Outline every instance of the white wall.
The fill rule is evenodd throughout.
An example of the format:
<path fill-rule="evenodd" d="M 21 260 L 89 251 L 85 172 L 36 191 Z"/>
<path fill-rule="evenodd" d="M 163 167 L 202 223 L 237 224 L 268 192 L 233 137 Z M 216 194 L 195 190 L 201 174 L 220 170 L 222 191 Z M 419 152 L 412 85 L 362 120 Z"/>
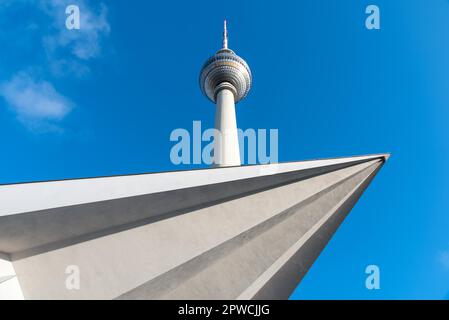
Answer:
<path fill-rule="evenodd" d="M 0 256 L 0 300 L 23 300 L 24 298 L 22 291 L 14 270 L 12 263 L 5 258 Z"/>

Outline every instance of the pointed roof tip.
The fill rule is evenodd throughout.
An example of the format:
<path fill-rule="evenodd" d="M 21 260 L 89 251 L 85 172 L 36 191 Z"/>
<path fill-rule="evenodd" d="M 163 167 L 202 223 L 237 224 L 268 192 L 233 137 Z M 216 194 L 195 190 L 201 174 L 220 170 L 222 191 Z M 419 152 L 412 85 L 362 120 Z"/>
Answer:
<path fill-rule="evenodd" d="M 365 156 L 367 157 L 375 157 L 383 159 L 385 162 L 391 157 L 391 153 L 389 152 L 385 153 L 369 154 Z M 360 156 L 356 156 L 358 157 L 362 157 L 361 154 Z"/>
<path fill-rule="evenodd" d="M 375 157 L 375 158 L 384 160 L 385 162 L 391 157 L 391 153 L 389 152 L 385 152 L 387 153 L 377 153 L 362 155 L 352 156 L 348 158 L 355 157 Z"/>
<path fill-rule="evenodd" d="M 384 154 L 383 155 L 383 156 L 385 160 L 385 161 L 389 160 L 390 156 L 391 158 L 391 153 L 386 153 Z"/>

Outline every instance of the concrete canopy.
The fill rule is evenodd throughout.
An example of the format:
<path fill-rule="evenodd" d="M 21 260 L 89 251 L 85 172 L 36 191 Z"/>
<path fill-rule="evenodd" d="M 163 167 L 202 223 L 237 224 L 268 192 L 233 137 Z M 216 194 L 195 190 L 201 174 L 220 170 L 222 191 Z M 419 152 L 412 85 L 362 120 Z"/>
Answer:
<path fill-rule="evenodd" d="M 1 286 L 17 280 L 24 298 L 31 299 L 286 299 L 300 281 L 389 155 L 376 155 L 273 164 L 84 179 L 5 185 L 0 186 L 0 260 L 8 264 L 8 272 L 0 272 Z M 80 272 L 80 288 L 72 291 L 66 287 L 67 266 L 77 266 Z"/>

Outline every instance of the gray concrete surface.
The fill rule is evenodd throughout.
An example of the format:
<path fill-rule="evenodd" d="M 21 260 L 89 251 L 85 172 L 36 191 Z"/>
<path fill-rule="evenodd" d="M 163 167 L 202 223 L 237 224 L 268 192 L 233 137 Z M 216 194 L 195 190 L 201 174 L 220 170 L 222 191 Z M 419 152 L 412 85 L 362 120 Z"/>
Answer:
<path fill-rule="evenodd" d="M 25 213 L 0 216 L 0 249 L 10 257 L 25 298 L 30 299 L 245 299 L 286 298 L 304 275 L 363 191 L 385 161 L 385 155 L 370 157 L 340 159 L 336 162 L 317 165 L 297 166 L 281 163 L 274 173 L 266 168 L 253 176 L 237 179 L 148 194 L 54 208 Z M 65 285 L 67 277 L 65 270 L 72 264 L 80 268 L 80 290 L 68 290 Z M 286 170 L 281 165 L 288 165 L 291 170 Z M 252 171 L 259 166 L 250 166 Z"/>

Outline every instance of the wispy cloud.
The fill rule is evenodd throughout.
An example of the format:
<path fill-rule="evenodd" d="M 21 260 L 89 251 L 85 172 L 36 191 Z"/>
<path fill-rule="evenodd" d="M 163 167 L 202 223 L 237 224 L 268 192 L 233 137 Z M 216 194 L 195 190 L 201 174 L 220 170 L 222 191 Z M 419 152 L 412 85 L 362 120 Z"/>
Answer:
<path fill-rule="evenodd" d="M 449 251 L 440 251 L 437 258 L 438 262 L 446 269 L 449 270 Z"/>
<path fill-rule="evenodd" d="M 70 111 L 74 105 L 69 99 L 58 93 L 51 83 L 43 80 L 38 80 L 32 77 L 29 73 L 23 72 L 19 72 L 9 80 L 0 85 L 0 94 L 5 100 L 11 109 L 16 114 L 18 119 L 29 129 L 50 130 L 58 129 L 58 124 Z"/>
<path fill-rule="evenodd" d="M 73 4 L 72 0 L 39 0 L 40 8 L 52 18 L 53 23 L 49 33 L 43 37 L 43 44 L 47 54 L 48 59 L 56 73 L 62 72 L 83 74 L 87 71 L 87 67 L 84 63 L 89 60 L 98 57 L 101 52 L 101 45 L 103 38 L 109 34 L 110 30 L 110 26 L 107 20 L 107 9 L 105 5 L 100 3 L 96 11 L 83 0 L 76 2 L 80 9 L 80 30 L 68 30 L 65 26 L 66 17 L 65 10 L 68 5 Z"/>
<path fill-rule="evenodd" d="M 110 27 L 107 17 L 107 8 L 102 2 L 86 0 L 0 0 L 2 17 L 7 15 L 8 11 L 14 13 L 18 10 L 29 10 L 30 14 L 27 23 L 27 30 L 20 29 L 20 35 L 21 39 L 32 31 L 32 47 L 35 52 L 35 60 L 28 62 L 23 61 L 15 70 L 33 70 L 34 72 L 15 71 L 7 78 L 0 79 L 0 95 L 9 107 L 16 115 L 18 120 L 28 128 L 34 131 L 61 131 L 62 121 L 76 105 L 62 93 L 58 92 L 54 86 L 55 80 L 64 81 L 61 77 L 67 76 L 81 78 L 90 72 L 90 61 L 101 56 L 103 49 L 103 42 L 110 32 Z M 80 10 L 80 29 L 70 30 L 66 29 L 66 8 L 70 5 L 77 5 Z M 19 31 L 6 28 L 2 31 L 4 38 L 12 38 Z M 9 54 L 24 49 L 13 41 L 9 46 Z"/>

